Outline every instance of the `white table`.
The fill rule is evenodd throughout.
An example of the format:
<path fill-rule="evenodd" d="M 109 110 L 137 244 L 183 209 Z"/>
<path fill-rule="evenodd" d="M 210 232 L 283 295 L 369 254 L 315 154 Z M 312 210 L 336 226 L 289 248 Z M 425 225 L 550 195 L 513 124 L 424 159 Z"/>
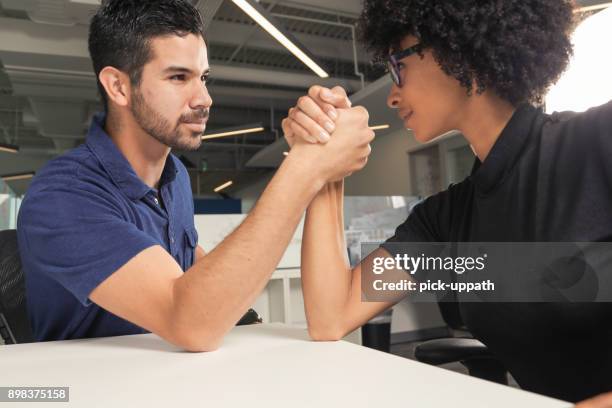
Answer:
<path fill-rule="evenodd" d="M 0 386 L 70 386 L 70 403 L 22 403 L 0 404 L 4 406 L 97 407 L 246 407 L 355 407 L 382 408 L 393 407 L 546 408 L 569 408 L 571 404 L 477 379 L 345 342 L 310 342 L 304 330 L 275 324 L 237 327 L 228 335 L 220 350 L 210 353 L 185 353 L 153 334 L 4 346 L 0 346 Z"/>

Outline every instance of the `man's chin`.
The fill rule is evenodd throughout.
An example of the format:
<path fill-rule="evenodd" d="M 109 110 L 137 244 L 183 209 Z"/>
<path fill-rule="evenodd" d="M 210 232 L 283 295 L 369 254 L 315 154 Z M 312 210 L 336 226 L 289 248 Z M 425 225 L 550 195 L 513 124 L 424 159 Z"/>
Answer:
<path fill-rule="evenodd" d="M 188 151 L 193 151 L 197 150 L 201 147 L 203 134 L 200 132 L 189 131 L 187 132 L 181 132 L 179 139 L 174 141 L 170 147 L 175 150 Z"/>
<path fill-rule="evenodd" d="M 185 151 L 194 151 L 198 150 L 201 146 L 202 141 L 200 136 L 190 141 L 176 141 L 168 145 L 172 150 Z"/>
<path fill-rule="evenodd" d="M 182 143 L 175 147 L 174 148 L 178 150 L 189 151 L 194 151 L 198 150 L 201 146 L 202 142 L 201 137 L 199 134 L 193 143 Z"/>

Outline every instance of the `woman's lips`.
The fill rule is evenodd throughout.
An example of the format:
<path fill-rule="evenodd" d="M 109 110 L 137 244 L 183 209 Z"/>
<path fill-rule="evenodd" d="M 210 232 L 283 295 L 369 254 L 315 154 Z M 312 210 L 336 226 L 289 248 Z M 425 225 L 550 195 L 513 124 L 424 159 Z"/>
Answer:
<path fill-rule="evenodd" d="M 401 117 L 403 121 L 405 126 L 407 126 L 408 122 L 411 118 L 413 116 L 413 112 L 406 112 L 408 113 L 403 113 L 402 112 Z"/>

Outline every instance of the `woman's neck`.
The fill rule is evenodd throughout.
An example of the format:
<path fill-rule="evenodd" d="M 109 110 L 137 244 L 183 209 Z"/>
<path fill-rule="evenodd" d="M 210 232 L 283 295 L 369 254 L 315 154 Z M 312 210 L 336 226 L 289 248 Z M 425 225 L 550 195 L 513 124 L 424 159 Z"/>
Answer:
<path fill-rule="evenodd" d="M 513 105 L 489 93 L 486 92 L 480 95 L 473 95 L 465 107 L 459 129 L 470 144 L 474 152 L 481 162 L 485 161 L 493 146 L 512 117 L 516 109 Z"/>

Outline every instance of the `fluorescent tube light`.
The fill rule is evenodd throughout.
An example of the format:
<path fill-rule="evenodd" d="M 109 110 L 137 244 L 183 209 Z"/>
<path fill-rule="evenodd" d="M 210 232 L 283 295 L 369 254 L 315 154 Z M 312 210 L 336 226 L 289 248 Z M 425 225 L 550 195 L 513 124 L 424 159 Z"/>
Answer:
<path fill-rule="evenodd" d="M 290 35 L 284 33 L 271 22 L 271 18 L 264 15 L 265 11 L 259 5 L 247 0 L 232 0 L 234 4 L 235 4 L 240 8 L 265 30 L 300 60 L 321 78 L 327 78 L 330 76 L 321 67 L 296 44 L 298 42 L 294 39 L 289 39 Z"/>
<path fill-rule="evenodd" d="M 18 153 L 19 151 L 19 147 L 14 145 L 4 144 L 0 143 L 0 151 L 4 152 L 13 153 Z"/>
<path fill-rule="evenodd" d="M 391 126 L 387 124 L 383 124 L 385 125 L 379 125 L 370 127 L 370 130 L 376 131 L 377 130 L 382 130 L 387 129 Z"/>
<path fill-rule="evenodd" d="M 33 171 L 29 173 L 13 174 L 0 176 L 1 179 L 6 182 L 7 181 L 12 181 L 28 179 L 33 178 L 35 174 Z"/>
<path fill-rule="evenodd" d="M 228 131 L 220 132 L 202 136 L 202 140 L 205 140 L 217 138 L 233 136 L 245 134 L 257 133 L 266 130 L 262 127 L 256 127 L 254 128 L 248 128 Z"/>
<path fill-rule="evenodd" d="M 214 192 L 217 193 L 232 185 L 233 184 L 233 180 L 232 182 L 231 180 L 219 186 L 214 189 Z"/>
<path fill-rule="evenodd" d="M 606 8 L 612 6 L 612 2 L 608 2 L 604 3 L 588 6 L 579 7 L 574 10 L 574 13 L 592 11 Z"/>

